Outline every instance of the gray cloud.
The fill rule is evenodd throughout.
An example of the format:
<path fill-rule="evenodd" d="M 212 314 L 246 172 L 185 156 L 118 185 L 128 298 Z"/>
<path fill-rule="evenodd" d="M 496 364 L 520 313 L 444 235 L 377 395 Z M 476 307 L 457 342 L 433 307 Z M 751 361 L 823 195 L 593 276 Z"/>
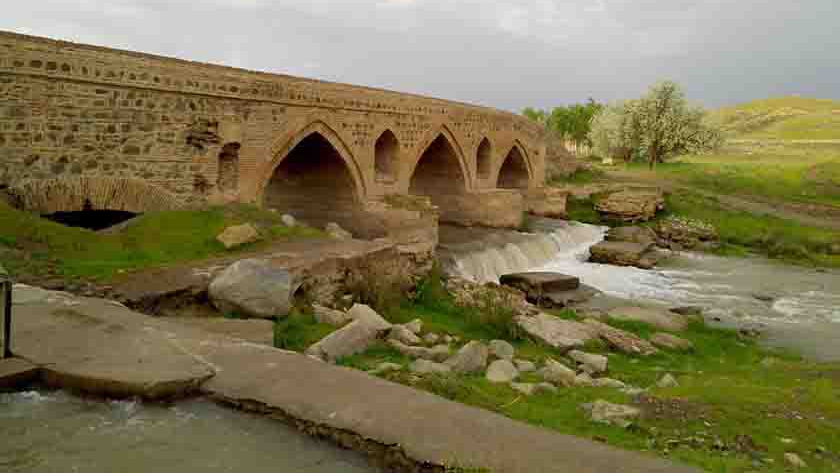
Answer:
<path fill-rule="evenodd" d="M 683 82 L 691 98 L 712 106 L 739 102 L 771 95 L 798 94 L 840 99 L 840 36 L 833 32 L 840 9 L 835 0 L 738 0 L 413 0 L 75 0 L 29 0 L 6 6 L 0 24 L 2 29 L 212 62 L 253 69 L 389 88 L 517 110 L 525 106 L 548 106 L 587 99 L 610 100 L 636 96 L 649 84 L 664 77 Z"/>

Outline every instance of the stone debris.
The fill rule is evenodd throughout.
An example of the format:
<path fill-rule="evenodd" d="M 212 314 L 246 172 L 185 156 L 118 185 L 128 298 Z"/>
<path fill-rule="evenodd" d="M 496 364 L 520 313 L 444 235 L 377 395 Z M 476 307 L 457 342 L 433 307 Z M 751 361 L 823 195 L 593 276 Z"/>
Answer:
<path fill-rule="evenodd" d="M 397 340 L 389 339 L 387 343 L 402 354 L 409 357 L 414 358 L 430 360 L 438 362 L 444 362 L 450 355 L 450 350 L 448 345 L 440 345 L 430 348 L 415 346 L 409 346 Z"/>
<path fill-rule="evenodd" d="M 656 348 L 649 342 L 640 338 L 633 334 L 610 326 L 601 322 L 591 319 L 587 319 L 582 323 L 591 327 L 598 335 L 602 339 L 608 343 L 613 348 L 625 354 L 647 356 L 652 355 L 658 352 Z"/>
<path fill-rule="evenodd" d="M 494 340 L 489 343 L 489 351 L 490 355 L 500 359 L 506 359 L 504 360 L 512 361 L 515 355 L 515 348 L 509 343 L 505 341 L 501 340 Z"/>
<path fill-rule="evenodd" d="M 640 416 L 641 412 L 638 408 L 625 405 L 611 403 L 604 400 L 596 400 L 595 402 L 582 405 L 581 407 L 588 413 L 591 421 L 613 425 L 624 428 L 628 427 Z"/>
<path fill-rule="evenodd" d="M 335 239 L 341 240 L 345 240 L 352 239 L 353 235 L 349 232 L 345 230 L 335 222 L 330 222 L 325 226 L 325 230 L 329 236 Z"/>
<path fill-rule="evenodd" d="M 488 347 L 484 343 L 477 341 L 471 341 L 462 347 L 455 355 L 444 362 L 448 366 L 454 371 L 458 373 L 476 373 L 484 370 L 487 364 L 489 353 Z"/>
<path fill-rule="evenodd" d="M 589 261 L 597 263 L 621 266 L 630 266 L 637 267 L 641 269 L 652 269 L 660 259 L 660 255 L 657 251 L 653 250 L 651 245 L 644 245 L 636 243 L 612 241 L 605 241 L 595 245 L 590 248 L 590 257 Z"/>
<path fill-rule="evenodd" d="M 333 362 L 342 357 L 362 353 L 372 346 L 375 342 L 385 337 L 393 326 L 385 320 L 369 307 L 357 304 L 347 313 L 354 312 L 356 316 L 352 322 L 328 335 L 307 349 L 306 354 L 318 357 L 326 361 Z"/>
<path fill-rule="evenodd" d="M 608 312 L 609 317 L 619 320 L 639 322 L 648 324 L 662 330 L 673 331 L 683 331 L 688 328 L 688 319 L 684 316 L 677 314 L 665 309 L 638 307 L 619 307 L 613 309 Z"/>
<path fill-rule="evenodd" d="M 570 387 L 574 385 L 576 378 L 576 372 L 562 363 L 551 359 L 547 359 L 544 367 L 537 372 L 542 378 L 555 384 L 567 387 Z"/>
<path fill-rule="evenodd" d="M 589 374 L 585 373 L 581 373 L 576 376 L 574 383 L 575 386 L 585 387 L 589 387 L 593 385 L 593 379 Z"/>
<path fill-rule="evenodd" d="M 288 227 L 293 227 L 297 226 L 297 220 L 292 215 L 288 214 L 284 214 L 281 216 L 281 220 L 284 225 Z"/>
<path fill-rule="evenodd" d="M 231 249 L 251 243 L 256 242 L 260 237 L 259 230 L 249 223 L 233 226 L 227 228 L 215 238 L 224 245 L 225 249 Z"/>
<path fill-rule="evenodd" d="M 555 393 L 558 391 L 557 387 L 549 383 L 544 382 L 540 383 L 514 383 L 510 383 L 511 388 L 525 395 L 532 395 L 546 393 Z"/>
<path fill-rule="evenodd" d="M 517 369 L 521 373 L 527 373 L 536 371 L 536 367 L 534 363 L 528 360 L 514 359 L 513 362 Z"/>
<path fill-rule="evenodd" d="M 428 333 L 423 337 L 423 341 L 428 344 L 434 344 L 439 342 L 441 338 L 438 334 L 432 333 Z"/>
<path fill-rule="evenodd" d="M 789 452 L 784 454 L 784 459 L 787 464 L 797 469 L 802 468 L 807 468 L 807 463 L 798 455 L 794 453 Z"/>
<path fill-rule="evenodd" d="M 610 378 L 598 378 L 593 380 L 592 385 L 594 387 L 603 388 L 601 387 L 620 389 L 624 389 L 627 387 L 625 383 L 619 380 L 614 379 Z"/>
<path fill-rule="evenodd" d="M 243 259 L 232 264 L 223 270 L 209 285 L 208 292 L 212 303 L 221 313 L 236 313 L 252 317 L 265 318 L 283 317 L 287 316 L 291 307 L 291 301 L 292 295 L 297 288 L 290 275 L 286 270 L 271 266 L 267 261 L 259 259 Z"/>
<path fill-rule="evenodd" d="M 340 327 L 351 321 L 353 319 L 345 312 L 315 304 L 313 306 L 313 313 L 314 317 L 318 323 L 331 325 Z"/>
<path fill-rule="evenodd" d="M 412 362 L 409 366 L 409 371 L 420 374 L 442 374 L 451 372 L 451 368 L 444 364 L 423 359 L 419 359 Z"/>
<path fill-rule="evenodd" d="M 690 341 L 668 333 L 660 332 L 651 336 L 650 341 L 654 345 L 660 348 L 668 349 L 678 351 L 694 351 L 694 344 Z"/>
<path fill-rule="evenodd" d="M 486 375 L 487 380 L 494 383 L 509 383 L 516 379 L 519 374 L 515 366 L 509 360 L 497 360 L 490 364 L 487 370 Z"/>
<path fill-rule="evenodd" d="M 505 274 L 500 277 L 500 284 L 515 288 L 525 293 L 527 299 L 532 302 L 541 299 L 543 295 L 552 292 L 570 291 L 576 289 L 580 286 L 580 281 L 578 277 L 552 272 L 526 272 L 522 273 Z"/>
<path fill-rule="evenodd" d="M 401 325 L 395 325 L 391 330 L 389 335 L 389 339 L 397 340 L 407 345 L 419 345 L 423 342 L 420 338 L 407 328 Z"/>
<path fill-rule="evenodd" d="M 666 374 L 657 382 L 656 386 L 660 388 L 667 388 L 678 387 L 679 385 L 678 381 L 670 374 Z"/>
<path fill-rule="evenodd" d="M 635 243 L 649 246 L 655 244 L 657 240 L 657 236 L 653 229 L 647 227 L 633 226 L 614 227 L 608 231 L 605 237 L 606 241 L 619 241 Z"/>
<path fill-rule="evenodd" d="M 566 356 L 578 363 L 581 370 L 590 375 L 600 374 L 606 372 L 608 367 L 608 358 L 602 355 L 592 354 L 577 350 L 573 350 L 566 355 Z"/>
<path fill-rule="evenodd" d="M 400 371 L 403 369 L 403 366 L 395 363 L 383 362 L 378 365 L 375 369 L 368 372 L 373 375 L 377 375 L 384 374 L 389 372 Z"/>
<path fill-rule="evenodd" d="M 582 347 L 586 341 L 598 339 L 598 330 L 583 323 L 564 319 L 545 313 L 541 312 L 533 316 L 517 316 L 514 321 L 523 331 L 535 339 L 552 347 L 562 350 L 569 350 Z"/>

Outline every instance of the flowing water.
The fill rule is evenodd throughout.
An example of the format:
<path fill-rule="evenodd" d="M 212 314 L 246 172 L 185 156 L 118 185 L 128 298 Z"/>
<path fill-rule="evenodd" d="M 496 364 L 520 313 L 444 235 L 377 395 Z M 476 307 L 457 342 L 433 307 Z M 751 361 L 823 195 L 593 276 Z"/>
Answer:
<path fill-rule="evenodd" d="M 138 473 L 163 472 L 194 473 L 240 472 L 255 473 L 359 473 L 376 471 L 359 455 L 310 438 L 274 420 L 227 409 L 204 400 L 185 401 L 172 406 L 151 405 L 138 402 L 86 400 L 61 392 L 27 392 L 0 394 L 0 470 L 4 473 Z"/>
<path fill-rule="evenodd" d="M 455 256 L 455 269 L 461 276 L 481 282 L 498 281 L 499 276 L 506 273 L 529 270 L 555 271 L 579 277 L 582 282 L 618 298 L 676 306 L 695 305 L 704 307 L 710 316 L 727 316 L 750 321 L 794 323 L 832 323 L 840 327 L 840 271 L 824 271 L 787 265 L 761 258 L 727 258 L 688 252 L 678 254 L 652 271 L 587 262 L 590 247 L 603 239 L 606 228 L 573 222 L 543 221 L 539 232 L 529 235 L 518 235 L 502 247 L 482 249 Z"/>

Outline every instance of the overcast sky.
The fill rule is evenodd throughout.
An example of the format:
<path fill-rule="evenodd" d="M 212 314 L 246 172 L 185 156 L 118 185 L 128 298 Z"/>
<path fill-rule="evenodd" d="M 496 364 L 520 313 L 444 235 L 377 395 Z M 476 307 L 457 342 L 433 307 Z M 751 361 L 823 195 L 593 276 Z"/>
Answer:
<path fill-rule="evenodd" d="M 518 111 L 525 106 L 546 107 L 594 98 L 601 101 L 635 97 L 657 79 L 668 78 L 683 83 L 690 98 L 712 106 L 737 103 L 763 97 L 794 94 L 840 99 L 840 0 L 17 0 L 4 3 L 0 29 L 254 69 L 419 93 Z"/>

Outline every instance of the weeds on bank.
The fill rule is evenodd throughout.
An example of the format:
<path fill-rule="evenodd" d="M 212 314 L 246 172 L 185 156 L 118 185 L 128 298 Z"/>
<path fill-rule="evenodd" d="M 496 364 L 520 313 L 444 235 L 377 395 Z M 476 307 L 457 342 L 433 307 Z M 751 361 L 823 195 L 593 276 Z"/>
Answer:
<path fill-rule="evenodd" d="M 106 280 L 121 272 L 229 254 L 215 237 L 227 227 L 248 222 L 254 222 L 263 229 L 263 241 L 239 248 L 235 252 L 249 251 L 274 240 L 323 237 L 325 232 L 307 227 L 284 227 L 280 221 L 280 216 L 251 206 L 239 205 L 193 210 L 157 212 L 144 214 L 120 231 L 113 233 L 101 233 L 79 228 L 68 227 L 45 219 L 36 214 L 17 210 L 0 201 L 0 262 L 17 275 L 26 274 L 37 276 Z"/>
<path fill-rule="evenodd" d="M 277 348 L 300 352 L 304 351 L 310 346 L 336 330 L 336 327 L 331 325 L 318 323 L 312 313 L 308 313 L 296 308 L 285 318 L 274 323 L 274 346 Z"/>

